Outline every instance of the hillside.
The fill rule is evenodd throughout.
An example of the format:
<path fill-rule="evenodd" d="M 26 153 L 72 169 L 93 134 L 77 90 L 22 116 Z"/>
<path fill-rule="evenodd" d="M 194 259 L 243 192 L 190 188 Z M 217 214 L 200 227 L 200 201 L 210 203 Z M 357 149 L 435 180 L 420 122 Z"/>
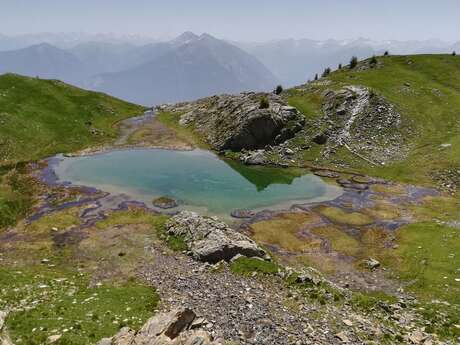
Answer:
<path fill-rule="evenodd" d="M 460 57 L 448 55 L 418 55 L 414 56 L 391 56 L 379 57 L 376 64 L 372 64 L 370 59 L 361 62 L 353 70 L 348 66 L 316 81 L 284 91 L 280 97 L 305 115 L 305 125 L 295 136 L 279 145 L 267 147 L 262 153 L 258 152 L 259 157 L 264 156 L 263 163 L 322 166 L 346 169 L 400 181 L 423 184 L 432 184 L 436 182 L 451 190 L 459 184 L 460 146 Z M 207 109 L 212 113 L 212 106 L 220 101 L 210 98 L 198 102 L 165 109 L 177 113 L 193 111 Z M 188 127 L 193 129 L 196 124 L 189 122 Z M 277 107 L 277 103 L 270 102 L 272 107 Z"/>
<path fill-rule="evenodd" d="M 400 115 L 401 122 L 397 127 L 402 141 L 401 149 L 407 152 L 403 155 L 390 160 L 384 164 L 372 165 L 341 147 L 327 159 L 323 159 L 323 151 L 320 145 L 310 142 L 311 148 L 301 153 L 304 159 L 318 159 L 322 163 L 343 164 L 358 170 L 383 177 L 415 183 L 430 183 L 435 176 L 439 177 L 459 168 L 460 160 L 460 57 L 447 55 L 419 55 L 417 56 L 404 56 L 382 57 L 377 59 L 378 63 L 373 68 L 368 59 L 352 70 L 344 69 L 333 73 L 318 82 L 290 90 L 287 94 L 290 104 L 299 107 L 311 120 L 315 120 L 315 115 L 321 114 L 320 109 L 327 103 L 324 97 L 326 90 L 338 90 L 347 85 L 357 85 L 366 87 L 389 102 Z M 373 127 L 370 122 L 371 131 L 381 132 L 383 128 Z M 371 141 L 370 146 L 380 144 Z"/>
<path fill-rule="evenodd" d="M 111 126 L 121 119 L 141 113 L 142 107 L 124 102 L 100 93 L 86 91 L 66 84 L 56 80 L 44 80 L 11 74 L 0 75 L 0 166 L 20 161 L 27 161 L 45 157 L 60 152 L 71 152 L 92 145 L 96 145 L 109 141 L 115 137 L 117 131 Z"/>
<path fill-rule="evenodd" d="M 6 225 L 14 224 L 17 219 L 27 213 L 33 202 L 32 197 L 34 189 L 33 183 L 22 174 L 21 163 L 13 170 L 13 164 L 34 160 L 62 152 L 72 152 L 90 146 L 98 145 L 111 141 L 118 134 L 113 124 L 122 119 L 141 113 L 144 108 L 121 101 L 103 94 L 85 91 L 55 80 L 43 80 L 10 74 L 0 75 L 0 228 Z"/>

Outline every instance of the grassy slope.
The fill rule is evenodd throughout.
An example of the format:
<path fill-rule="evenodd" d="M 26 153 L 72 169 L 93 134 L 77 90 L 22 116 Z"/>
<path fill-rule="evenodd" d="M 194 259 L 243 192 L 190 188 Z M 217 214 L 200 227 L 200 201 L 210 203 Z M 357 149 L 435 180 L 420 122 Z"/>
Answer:
<path fill-rule="evenodd" d="M 100 93 L 90 92 L 53 80 L 43 80 L 11 74 L 0 75 L 0 228 L 14 224 L 17 219 L 25 214 L 31 205 L 32 184 L 15 169 L 12 173 L 11 168 L 19 162 L 39 159 L 60 152 L 70 152 L 94 145 L 100 145 L 113 139 L 116 135 L 116 129 L 113 125 L 120 120 L 141 113 L 144 108 L 108 96 Z"/>
<path fill-rule="evenodd" d="M 327 77 L 333 84 L 323 88 L 333 88 L 351 84 L 367 86 L 385 97 L 391 102 L 396 105 L 404 120 L 404 124 L 410 126 L 416 133 L 407 140 L 411 148 L 409 156 L 403 162 L 397 162 L 386 167 L 375 168 L 360 160 L 350 156 L 345 152 L 338 152 L 357 169 L 366 173 L 404 182 L 421 183 L 431 184 L 431 173 L 439 170 L 460 166 L 460 57 L 447 55 L 420 55 L 416 56 L 391 56 L 378 58 L 380 67 L 363 71 L 344 69 L 334 72 Z M 297 107 L 309 117 L 319 114 L 322 100 L 318 94 L 301 93 L 297 90 L 293 89 L 287 92 L 291 104 Z M 439 146 L 446 143 L 451 144 L 451 148 L 441 150 Z M 310 157 L 315 159 L 315 151 Z"/>
<path fill-rule="evenodd" d="M 141 113 L 143 108 L 100 93 L 86 91 L 55 80 L 43 80 L 11 74 L 0 75 L 0 165 L 10 164 L 19 161 L 28 161 L 37 159 L 60 152 L 70 152 L 109 141 L 116 136 L 116 129 L 112 125 L 122 119 Z M 98 134 L 92 134 L 91 130 L 97 130 Z"/>

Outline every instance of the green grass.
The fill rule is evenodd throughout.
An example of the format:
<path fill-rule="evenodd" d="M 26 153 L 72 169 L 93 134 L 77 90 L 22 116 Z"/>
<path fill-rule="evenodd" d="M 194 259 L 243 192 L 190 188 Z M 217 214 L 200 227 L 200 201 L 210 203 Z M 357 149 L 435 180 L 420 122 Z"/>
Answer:
<path fill-rule="evenodd" d="M 99 145 L 114 139 L 118 133 L 114 124 L 123 119 L 143 112 L 143 107 L 128 103 L 100 93 L 86 91 L 55 80 L 44 80 L 11 74 L 0 75 L 0 165 L 10 164 L 19 161 L 27 161 L 39 159 L 60 152 L 70 152 L 94 145 Z M 97 134 L 92 133 L 97 130 Z"/>
<path fill-rule="evenodd" d="M 332 250 L 342 253 L 349 256 L 357 256 L 359 253 L 362 245 L 355 239 L 351 236 L 347 234 L 343 231 L 332 226 L 323 226 L 321 227 L 314 228 L 310 231 L 314 234 L 320 237 L 329 241 Z"/>
<path fill-rule="evenodd" d="M 269 220 L 264 220 L 250 225 L 251 231 L 253 235 L 252 237 L 258 242 L 266 245 L 275 246 L 283 250 L 290 252 L 302 252 L 311 248 L 319 247 L 321 243 L 318 241 L 308 241 L 299 236 L 299 233 L 304 225 L 318 220 L 318 217 L 312 214 L 296 213 L 286 213 Z"/>
<path fill-rule="evenodd" d="M 352 307 L 361 310 L 369 311 L 377 307 L 380 302 L 384 302 L 388 304 L 392 304 L 397 302 L 397 298 L 379 291 L 375 291 L 373 292 L 367 292 L 365 293 L 361 292 L 357 292 L 353 293 L 352 297 L 351 302 Z"/>
<path fill-rule="evenodd" d="M 407 225 L 401 228 L 397 232 L 397 242 L 399 246 L 394 252 L 395 256 L 393 257 L 396 262 L 385 263 L 390 265 L 397 273 L 399 278 L 410 283 L 407 288 L 411 291 L 415 292 L 418 296 L 428 302 L 433 298 L 444 300 L 454 304 L 460 304 L 460 283 L 454 279 L 460 279 L 460 230 L 458 229 L 434 223 L 426 222 Z"/>
<path fill-rule="evenodd" d="M 155 229 L 163 227 L 165 223 L 168 218 L 167 216 L 154 214 L 141 209 L 132 209 L 134 210 L 114 212 L 108 217 L 104 220 L 100 221 L 96 223 L 96 227 L 102 230 L 111 226 L 120 225 L 148 224 L 155 228 Z"/>
<path fill-rule="evenodd" d="M 114 225 L 124 225 L 147 224 L 151 226 L 154 230 L 159 238 L 163 239 L 170 248 L 175 251 L 184 251 L 188 248 L 183 237 L 171 235 L 166 232 L 165 224 L 169 217 L 164 215 L 158 215 L 150 213 L 140 209 L 132 210 L 119 212 L 115 212 L 106 219 L 97 223 L 96 222 L 96 227 L 102 230 Z"/>
<path fill-rule="evenodd" d="M 321 97 L 319 94 L 309 93 L 301 91 L 294 89 L 290 89 L 287 93 L 288 102 L 292 106 L 297 108 L 307 119 L 314 118 L 321 116 L 322 111 L 321 110 Z"/>
<path fill-rule="evenodd" d="M 157 113 L 156 119 L 161 122 L 165 126 L 174 130 L 178 138 L 186 142 L 192 143 L 193 145 L 203 149 L 209 149 L 209 145 L 198 135 L 189 127 L 184 127 L 179 125 L 179 121 L 182 113 L 167 112 L 162 111 Z"/>
<path fill-rule="evenodd" d="M 158 302 L 158 297 L 154 290 L 139 283 L 132 281 L 117 285 L 103 285 L 90 288 L 88 279 L 85 275 L 77 273 L 60 271 L 39 267 L 30 267 L 19 270 L 0 269 L 0 309 L 18 308 L 8 316 L 6 325 L 14 343 L 33 344 L 44 344 L 48 336 L 55 334 L 62 334 L 59 344 L 85 344 L 94 343 L 101 338 L 113 335 L 120 327 L 129 326 L 137 329 L 151 316 Z"/>
<path fill-rule="evenodd" d="M 410 209 L 414 214 L 418 221 L 430 221 L 436 219 L 445 221 L 452 220 L 460 220 L 460 200 L 459 198 L 443 196 L 438 196 L 436 197 L 428 197 L 424 198 L 422 202 L 415 205 L 411 205 Z"/>
<path fill-rule="evenodd" d="M 265 261 L 258 259 L 243 257 L 234 261 L 230 264 L 230 268 L 233 273 L 244 275 L 250 275 L 255 272 L 263 274 L 270 275 L 278 273 L 279 267 L 277 264 L 271 261 Z"/>
<path fill-rule="evenodd" d="M 163 240 L 164 240 L 167 245 L 171 250 L 176 251 L 186 251 L 188 248 L 187 244 L 184 238 L 184 237 L 177 235 L 172 235 L 167 233 L 165 224 L 163 223 L 162 225 L 157 227 L 156 229 L 157 231 L 157 235 Z"/>
<path fill-rule="evenodd" d="M 344 225 L 357 226 L 362 226 L 371 224 L 375 221 L 372 218 L 364 214 L 357 212 L 347 212 L 338 207 L 326 206 L 322 206 L 317 209 L 319 213 L 327 218 L 332 222 Z"/>
<path fill-rule="evenodd" d="M 106 220 L 96 223 L 96 227 L 102 230 L 114 225 L 134 225 L 136 224 L 140 225 L 147 224 L 153 228 L 159 238 L 163 239 L 170 248 L 175 251 L 182 251 L 187 250 L 187 246 L 183 237 L 167 234 L 165 224 L 169 217 L 164 215 L 156 215 L 139 209 L 133 210 L 112 213 Z"/>
<path fill-rule="evenodd" d="M 35 182 L 28 176 L 23 173 L 20 168 L 16 169 L 12 168 L 9 172 L 4 171 L 4 176 L 0 175 L 0 230 L 6 227 L 14 225 L 21 218 L 28 214 L 34 203 L 34 194 L 36 189 Z"/>

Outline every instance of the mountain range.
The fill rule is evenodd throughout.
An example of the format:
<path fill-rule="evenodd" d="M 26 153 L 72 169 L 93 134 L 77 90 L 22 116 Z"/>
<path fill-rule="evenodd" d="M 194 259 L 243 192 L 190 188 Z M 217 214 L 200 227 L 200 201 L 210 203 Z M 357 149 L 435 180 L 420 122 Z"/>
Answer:
<path fill-rule="evenodd" d="M 453 44 L 437 40 L 419 41 L 374 41 L 367 39 L 322 41 L 306 39 L 297 40 L 291 39 L 257 43 L 232 42 L 218 39 L 208 34 L 197 35 L 189 31 L 172 40 L 162 42 L 140 37 L 126 37 L 118 38 L 109 35 L 55 34 L 39 34 L 16 37 L 0 36 L 0 74 L 10 72 L 43 78 L 59 79 L 87 89 L 104 92 L 132 102 L 150 106 L 168 102 L 185 101 L 220 93 L 236 93 L 247 90 L 266 91 L 280 83 L 287 87 L 301 84 L 319 74 L 327 67 L 336 68 L 339 63 L 347 64 L 351 57 L 365 58 L 388 51 L 392 54 L 442 53 L 460 50 L 460 42 Z"/>
<path fill-rule="evenodd" d="M 16 50 L 0 52 L 0 73 L 12 72 L 29 76 L 59 79 L 92 90 L 101 91 L 138 104 L 151 105 L 168 102 L 184 101 L 207 96 L 217 93 L 236 93 L 249 90 L 265 91 L 274 88 L 278 82 L 274 75 L 258 60 L 246 52 L 232 44 L 205 34 L 199 36 L 187 31 L 172 41 L 156 42 L 140 46 L 135 44 L 106 42 L 86 42 L 67 49 L 59 48 L 48 43 L 43 43 Z"/>

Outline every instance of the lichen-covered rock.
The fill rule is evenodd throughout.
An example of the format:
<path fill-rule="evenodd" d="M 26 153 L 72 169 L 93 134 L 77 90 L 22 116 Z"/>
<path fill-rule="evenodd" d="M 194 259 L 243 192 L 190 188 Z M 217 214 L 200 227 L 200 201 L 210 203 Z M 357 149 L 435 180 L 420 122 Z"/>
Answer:
<path fill-rule="evenodd" d="M 219 345 L 219 342 L 213 340 L 212 336 L 206 331 L 201 329 L 194 324 L 196 317 L 195 313 L 191 310 L 186 308 L 182 308 L 166 313 L 162 313 L 148 320 L 139 331 L 135 331 L 126 327 L 121 329 L 116 335 L 111 338 L 106 338 L 99 341 L 96 345 L 130 345 L 134 344 L 139 345 Z"/>
<path fill-rule="evenodd" d="M 163 209 L 169 209 L 177 207 L 178 205 L 177 201 L 173 199 L 168 197 L 163 196 L 152 200 L 153 207 L 154 206 Z"/>
<path fill-rule="evenodd" d="M 294 136 L 296 132 L 302 129 L 304 124 L 304 118 L 296 108 L 290 106 L 279 96 L 272 94 L 245 93 L 238 95 L 224 95 L 211 97 L 186 105 L 176 105 L 175 110 L 181 112 L 186 111 L 179 121 L 182 126 L 190 126 L 203 137 L 214 149 L 219 151 L 226 150 L 239 151 L 243 149 L 253 150 L 263 148 L 268 145 L 278 144 Z M 269 103 L 269 107 L 265 109 L 260 109 L 260 101 L 263 96 Z"/>
<path fill-rule="evenodd" d="M 262 249 L 252 240 L 246 236 L 237 232 L 215 218 L 204 217 L 192 212 L 184 211 L 170 219 L 166 225 L 168 233 L 177 236 L 182 236 L 185 240 L 190 251 L 195 259 L 212 263 L 216 263 L 222 260 L 229 261 L 235 256 L 239 254 L 249 257 L 256 257 L 267 258 L 266 252 Z"/>

